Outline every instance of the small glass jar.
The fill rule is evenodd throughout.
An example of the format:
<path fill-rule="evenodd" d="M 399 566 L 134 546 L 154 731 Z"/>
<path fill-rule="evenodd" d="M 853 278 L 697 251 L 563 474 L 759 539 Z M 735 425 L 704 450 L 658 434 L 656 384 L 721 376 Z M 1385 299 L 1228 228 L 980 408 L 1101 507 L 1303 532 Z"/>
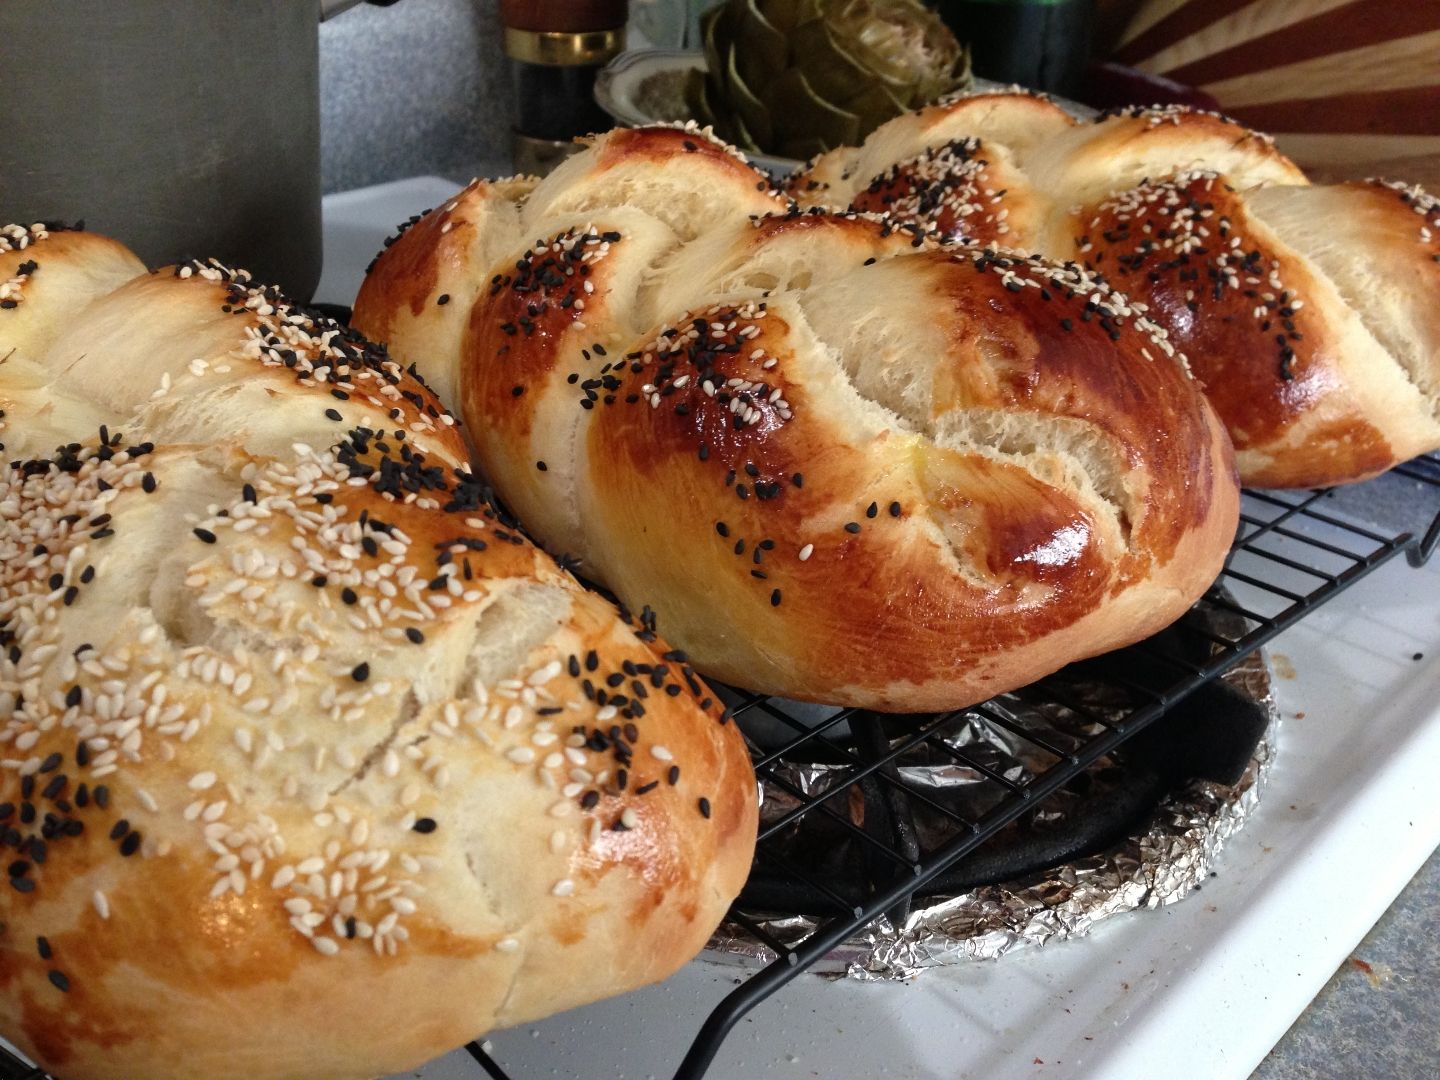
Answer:
<path fill-rule="evenodd" d="M 611 127 L 613 123 L 594 101 L 593 90 L 596 73 L 623 49 L 627 9 L 626 0 L 501 0 L 500 8 L 504 31 L 504 50 L 511 64 L 518 119 L 512 133 L 512 152 L 516 171 L 543 175 L 577 148 L 574 138 Z"/>

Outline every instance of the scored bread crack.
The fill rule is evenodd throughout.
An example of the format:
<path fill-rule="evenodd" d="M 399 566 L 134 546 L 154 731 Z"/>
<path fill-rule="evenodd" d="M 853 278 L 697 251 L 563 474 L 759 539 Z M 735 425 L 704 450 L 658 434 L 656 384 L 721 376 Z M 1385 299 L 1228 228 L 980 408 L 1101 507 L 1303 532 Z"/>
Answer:
<path fill-rule="evenodd" d="M 913 456 L 917 486 L 928 449 L 968 454 L 1018 468 L 1076 501 L 1094 520 L 1099 533 L 1128 550 L 1133 517 L 1124 461 L 1110 436 L 1087 420 L 1021 410 L 964 405 L 965 390 L 952 385 L 958 377 L 985 380 L 996 365 L 993 343 L 977 332 L 975 363 L 957 373 L 956 345 L 936 321 L 928 291 L 914 287 L 914 277 L 901 259 L 861 269 L 801 293 L 772 295 L 771 304 L 790 321 L 800 353 L 806 352 L 809 338 L 823 358 L 805 380 L 809 393 L 824 395 L 826 413 L 836 417 L 861 440 L 887 434 L 919 440 L 925 449 Z M 948 399 L 962 401 L 961 406 L 937 411 L 937 401 Z M 864 296 L 886 296 L 886 305 L 862 304 Z M 955 570 L 973 577 L 964 557 L 958 557 Z M 939 542 L 946 532 L 931 518 L 934 535 Z M 948 539 L 941 545 L 955 554 Z"/>

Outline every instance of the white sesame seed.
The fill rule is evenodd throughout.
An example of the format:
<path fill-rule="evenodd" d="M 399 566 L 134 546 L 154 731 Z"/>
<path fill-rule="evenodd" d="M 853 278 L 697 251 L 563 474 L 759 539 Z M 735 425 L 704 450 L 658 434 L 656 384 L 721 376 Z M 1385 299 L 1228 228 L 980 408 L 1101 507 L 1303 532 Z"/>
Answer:
<path fill-rule="evenodd" d="M 554 896 L 563 898 L 572 895 L 574 891 L 574 882 L 569 878 L 561 880 L 555 884 L 551 891 Z"/>

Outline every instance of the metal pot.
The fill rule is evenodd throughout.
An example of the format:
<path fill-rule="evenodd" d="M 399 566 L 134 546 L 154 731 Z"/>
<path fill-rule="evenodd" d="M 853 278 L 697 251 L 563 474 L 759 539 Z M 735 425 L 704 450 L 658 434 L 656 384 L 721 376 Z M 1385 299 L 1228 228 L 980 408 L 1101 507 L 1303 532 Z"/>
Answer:
<path fill-rule="evenodd" d="M 0 219 L 22 222 L 84 218 L 88 226 L 121 239 L 152 266 L 209 254 L 279 285 L 302 302 L 313 295 L 321 265 L 318 64 L 318 22 L 359 0 L 226 0 L 225 4 L 179 0 L 6 0 L 0 4 L 0 55 L 6 75 L 6 104 L 0 112 Z"/>

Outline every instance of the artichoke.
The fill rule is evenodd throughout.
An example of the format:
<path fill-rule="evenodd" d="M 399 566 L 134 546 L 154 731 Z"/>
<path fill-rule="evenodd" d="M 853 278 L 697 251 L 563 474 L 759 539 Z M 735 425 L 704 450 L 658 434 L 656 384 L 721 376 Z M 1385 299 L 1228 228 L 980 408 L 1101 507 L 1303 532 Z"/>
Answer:
<path fill-rule="evenodd" d="M 708 71 L 694 72 L 685 89 L 691 115 L 743 149 L 805 160 L 840 145 L 856 145 L 885 120 L 970 84 L 969 55 L 941 20 L 917 0 L 727 0 L 703 14 L 701 22 Z"/>

